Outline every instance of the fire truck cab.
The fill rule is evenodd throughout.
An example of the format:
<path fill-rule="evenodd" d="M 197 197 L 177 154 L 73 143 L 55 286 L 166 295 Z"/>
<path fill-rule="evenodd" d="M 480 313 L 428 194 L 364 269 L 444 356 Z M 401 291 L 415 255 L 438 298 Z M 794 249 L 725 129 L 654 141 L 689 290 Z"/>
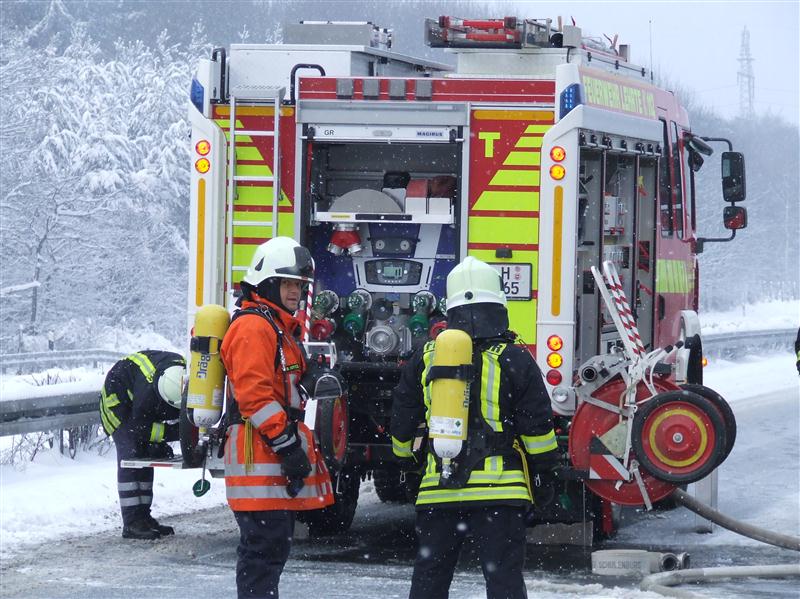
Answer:
<path fill-rule="evenodd" d="M 276 235 L 291 236 L 311 250 L 317 268 L 312 300 L 303 312 L 308 354 L 320 356 L 344 376 L 345 394 L 306 411 L 337 481 L 337 505 L 308 516 L 318 532 L 347 529 L 355 511 L 359 479 L 371 474 L 382 501 L 409 501 L 415 495 L 415 473 L 401 472 L 393 460 L 388 428 L 392 393 L 402 361 L 445 327 L 445 277 L 468 254 L 493 265 L 503 277 L 512 329 L 532 351 L 545 376 L 569 475 L 565 492 L 577 498 L 586 483 L 597 498 L 589 516 L 607 513 L 610 503 L 638 504 L 654 487 L 653 499 L 663 491 L 664 481 L 637 483 L 626 469 L 625 494 L 594 486 L 572 439 L 581 405 L 594 402 L 580 387 L 606 382 L 621 341 L 591 270 L 610 262 L 618 273 L 646 349 L 684 343 L 657 371 L 667 386 L 702 383 L 698 296 L 695 173 L 712 147 L 690 130 L 687 114 L 673 93 L 655 86 L 649 70 L 629 63 L 627 46 L 613 47 L 585 37 L 579 27 L 556 27 L 551 20 L 505 18 L 474 21 L 445 17 L 425 22 L 426 43 L 455 55 L 456 67 L 391 52 L 392 32 L 367 23 L 304 22 L 286 27 L 283 44 L 234 44 L 201 60 L 191 88 L 190 114 L 194 157 L 191 188 L 191 263 L 189 281 L 189 319 L 205 303 L 232 308 L 255 247 Z M 731 150 L 723 155 L 727 228 L 745 227 L 743 157 Z M 580 501 L 540 508 L 543 521 L 578 521 L 588 516 Z M 615 426 L 594 415 L 584 417 L 580 439 L 600 439 Z M 200 441 L 213 442 L 213 431 L 200 431 Z"/>

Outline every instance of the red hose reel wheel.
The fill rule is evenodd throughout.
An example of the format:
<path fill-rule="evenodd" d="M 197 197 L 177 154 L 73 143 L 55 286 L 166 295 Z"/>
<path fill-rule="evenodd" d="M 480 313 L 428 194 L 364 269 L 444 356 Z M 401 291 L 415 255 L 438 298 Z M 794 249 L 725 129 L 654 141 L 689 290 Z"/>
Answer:
<path fill-rule="evenodd" d="M 718 411 L 711 402 L 696 394 L 686 391 L 674 391 L 659 394 L 640 405 L 634 419 L 632 431 L 632 448 L 643 468 L 660 480 L 678 485 L 696 482 L 711 473 L 724 458 L 726 445 L 725 425 Z"/>
<path fill-rule="evenodd" d="M 327 465 L 334 471 L 340 470 L 344 464 L 348 447 L 349 413 L 346 395 L 334 398 L 327 398 L 319 400 L 317 408 L 317 415 L 315 428 L 317 435 L 321 452 Z"/>
<path fill-rule="evenodd" d="M 737 426 L 735 416 L 729 404 L 720 394 L 706 386 L 699 384 L 684 384 L 680 387 L 685 390 L 696 394 L 707 400 L 716 408 L 723 420 L 725 426 L 726 440 L 724 455 L 720 463 L 726 459 L 733 448 L 737 433 Z"/>
<path fill-rule="evenodd" d="M 599 438 L 620 425 L 620 418 L 618 413 L 584 401 L 578 408 L 570 426 L 569 439 L 569 451 L 571 462 L 577 470 L 589 471 L 592 456 L 590 448 L 595 437 Z M 617 488 L 617 481 L 590 478 L 584 483 L 593 493 L 606 500 L 617 504 L 629 506 L 644 506 L 645 502 L 640 488 L 635 479 L 623 482 Z M 644 486 L 651 501 L 655 502 L 665 498 L 674 491 L 675 485 L 656 478 L 648 471 L 640 469 Z M 616 377 L 602 386 L 592 394 L 594 398 L 617 407 L 627 387 L 620 377 Z M 657 377 L 653 382 L 658 393 L 679 391 L 678 387 L 669 380 Z M 640 383 L 637 388 L 636 402 L 640 409 L 651 395 L 644 383 Z"/>

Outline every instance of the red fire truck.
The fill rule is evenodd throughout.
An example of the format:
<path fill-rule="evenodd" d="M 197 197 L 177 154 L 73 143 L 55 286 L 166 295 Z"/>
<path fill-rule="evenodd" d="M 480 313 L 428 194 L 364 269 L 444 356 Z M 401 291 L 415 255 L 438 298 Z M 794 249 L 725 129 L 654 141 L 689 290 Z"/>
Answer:
<path fill-rule="evenodd" d="M 723 460 L 733 443 L 735 421 L 723 399 L 702 385 L 702 350 L 698 315 L 698 254 L 710 239 L 697 238 L 694 176 L 715 142 L 728 143 L 721 161 L 725 224 L 732 234 L 746 226 L 744 160 L 727 141 L 694 134 L 676 95 L 655 85 L 650 70 L 629 63 L 629 47 L 604 44 L 584 36 L 580 28 L 534 19 L 469 20 L 443 17 L 425 22 L 426 42 L 455 56 L 456 67 L 392 52 L 392 32 L 367 23 L 304 22 L 286 27 L 283 44 L 233 44 L 201 60 L 191 86 L 192 162 L 189 318 L 205 303 L 232 308 L 255 247 L 276 235 L 290 236 L 311 249 L 316 265 L 314 295 L 305 308 L 307 350 L 341 372 L 345 393 L 306 410 L 336 481 L 336 505 L 310 514 L 312 530 L 328 532 L 347 529 L 355 511 L 360 480 L 370 475 L 382 501 L 411 501 L 419 481 L 413 472 L 401 472 L 392 458 L 388 426 L 393 388 L 403 359 L 445 327 L 445 279 L 452 267 L 469 254 L 493 265 L 503 276 L 512 328 L 530 349 L 545 375 L 564 458 L 563 490 L 553 498 L 538 498 L 538 518 L 552 522 L 594 521 L 599 532 L 611 532 L 611 505 L 651 505 L 679 486 L 706 476 Z M 216 427 L 192 428 L 189 417 L 184 428 L 184 460 L 215 468 Z M 641 338 L 634 355 L 625 351 L 626 330 L 614 324 L 626 309 Z M 614 307 L 602 299 L 609 292 L 629 301 Z"/>

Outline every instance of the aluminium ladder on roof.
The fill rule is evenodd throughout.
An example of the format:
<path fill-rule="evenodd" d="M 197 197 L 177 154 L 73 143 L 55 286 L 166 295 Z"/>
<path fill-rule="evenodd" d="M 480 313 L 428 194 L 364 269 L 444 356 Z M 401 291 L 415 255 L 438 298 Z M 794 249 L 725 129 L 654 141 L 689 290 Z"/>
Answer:
<path fill-rule="evenodd" d="M 279 124 L 281 105 L 286 89 L 282 87 L 260 86 L 232 86 L 230 93 L 228 176 L 226 245 L 226 290 L 232 303 L 233 299 L 233 271 L 247 270 L 244 266 L 233 267 L 233 238 L 234 226 L 262 227 L 265 231 L 264 238 L 269 239 L 275 237 L 278 225 L 278 210 L 281 192 L 280 181 L 280 145 Z M 272 183 L 272 213 L 270 221 L 234 221 L 234 202 L 237 196 L 237 186 L 243 182 L 255 182 Z M 250 175 L 241 175 L 237 173 L 236 136 L 263 137 L 273 137 L 272 176 Z M 274 117 L 273 130 L 252 130 L 236 128 L 236 111 L 237 103 L 258 104 L 271 104 L 274 109 Z"/>

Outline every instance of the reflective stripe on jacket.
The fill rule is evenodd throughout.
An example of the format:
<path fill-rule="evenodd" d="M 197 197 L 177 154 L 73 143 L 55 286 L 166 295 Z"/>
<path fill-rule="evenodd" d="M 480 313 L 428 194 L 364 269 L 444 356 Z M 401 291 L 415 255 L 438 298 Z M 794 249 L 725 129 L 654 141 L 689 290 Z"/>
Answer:
<path fill-rule="evenodd" d="M 305 510 L 322 508 L 333 503 L 332 487 L 327 469 L 314 443 L 313 435 L 303 422 L 297 422 L 297 432 L 312 467 L 310 475 L 304 479 L 305 486 L 294 499 L 285 492 L 289 480 L 280 473 L 280 458 L 268 444 L 268 440 L 277 438 L 285 431 L 288 421 L 286 407 L 303 408 L 297 385 L 305 369 L 302 350 L 293 336 L 300 323 L 289 314 L 265 301 L 261 305 L 270 309 L 273 321 L 283 334 L 282 345 L 286 371 L 278 359 L 277 370 L 278 335 L 268 320 L 259 314 L 245 314 L 235 319 L 222 341 L 221 354 L 239 413 L 253 426 L 235 424 L 228 429 L 225 453 L 225 472 L 228 503 L 234 511 L 289 510 Z M 244 300 L 242 307 L 246 309 L 259 309 L 259 303 Z M 252 462 L 248 463 L 247 445 L 252 446 Z M 248 429 L 251 433 L 251 441 L 246 440 Z"/>
<path fill-rule="evenodd" d="M 333 504 L 333 493 L 330 477 L 321 455 L 314 445 L 312 432 L 301 421 L 298 425 L 298 433 L 304 450 L 309 457 L 312 469 L 310 474 L 304 480 L 304 485 L 297 496 L 291 499 L 286 491 L 288 480 L 281 472 L 280 458 L 265 442 L 255 429 L 251 429 L 253 436 L 253 463 L 249 467 L 245 464 L 246 426 L 240 423 L 229 428 L 224 460 L 227 500 L 233 511 L 292 510 L 308 510 L 321 508 Z"/>
<path fill-rule="evenodd" d="M 468 443 L 479 425 L 491 435 L 511 432 L 520 439 L 530 459 L 552 454 L 557 448 L 549 399 L 538 366 L 525 349 L 502 341 L 485 347 L 473 359 L 479 373 L 471 384 Z M 508 450 L 491 454 L 476 465 L 462 488 L 448 488 L 440 484 L 440 464 L 428 444 L 425 470 L 417 499 L 417 507 L 449 506 L 469 502 L 522 505 L 531 501 L 519 455 Z M 430 387 L 424 384 L 433 360 L 434 343 L 430 341 L 404 366 L 398 386 L 394 391 L 391 424 L 393 451 L 399 457 L 409 457 L 410 445 L 419 422 L 430 419 Z"/>
<path fill-rule="evenodd" d="M 176 353 L 154 350 L 144 350 L 130 355 L 119 361 L 108 371 L 100 395 L 99 407 L 101 422 L 105 432 L 110 435 L 124 424 L 133 429 L 138 438 L 156 442 L 164 441 L 168 421 L 178 420 L 180 411 L 163 401 L 157 391 L 158 376 L 167 368 L 174 365 L 186 366 L 183 357 Z"/>

